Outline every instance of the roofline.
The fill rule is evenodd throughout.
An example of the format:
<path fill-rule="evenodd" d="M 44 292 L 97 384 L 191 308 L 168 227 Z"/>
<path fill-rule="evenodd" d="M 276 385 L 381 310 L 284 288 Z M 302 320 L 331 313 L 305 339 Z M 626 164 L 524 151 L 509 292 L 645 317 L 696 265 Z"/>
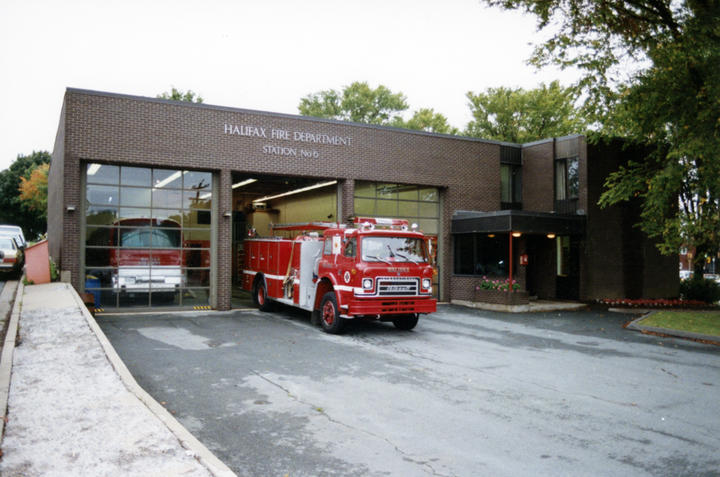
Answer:
<path fill-rule="evenodd" d="M 66 86 L 66 93 L 81 94 L 114 98 L 125 99 L 155 103 L 170 104 L 180 106 L 236 113 L 276 117 L 280 118 L 337 125 L 357 127 L 424 136 L 483 143 L 488 144 L 522 148 L 522 144 L 484 139 L 465 136 L 460 136 L 407 129 L 390 126 L 377 125 L 338 120 L 265 111 L 206 104 L 149 97 L 76 88 Z"/>
<path fill-rule="evenodd" d="M 578 134 L 574 134 L 563 136 L 543 139 L 527 143 L 521 144 L 520 147 L 523 148 L 534 146 L 555 141 L 584 137 L 586 134 L 582 134 L 576 133 Z"/>

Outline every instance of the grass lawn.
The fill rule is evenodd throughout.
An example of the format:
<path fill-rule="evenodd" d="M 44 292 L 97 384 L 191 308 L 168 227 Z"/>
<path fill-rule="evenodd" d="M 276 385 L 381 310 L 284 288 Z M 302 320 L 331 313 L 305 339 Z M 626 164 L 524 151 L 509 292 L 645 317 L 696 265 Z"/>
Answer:
<path fill-rule="evenodd" d="M 703 334 L 716 336 L 720 337 L 720 311 L 660 311 L 638 322 L 643 326 L 649 326 L 679 330 Z"/>

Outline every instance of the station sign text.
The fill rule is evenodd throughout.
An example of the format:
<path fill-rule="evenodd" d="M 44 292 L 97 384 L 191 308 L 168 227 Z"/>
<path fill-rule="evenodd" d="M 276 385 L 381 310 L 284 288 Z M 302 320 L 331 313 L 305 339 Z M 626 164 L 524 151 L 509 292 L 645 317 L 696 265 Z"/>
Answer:
<path fill-rule="evenodd" d="M 263 138 L 272 141 L 285 141 L 297 143 L 330 145 L 337 146 L 350 146 L 352 137 L 346 136 L 332 135 L 302 131 L 298 131 L 276 128 L 269 128 L 251 125 L 236 125 L 224 123 L 224 134 L 256 138 Z M 288 145 L 275 143 L 263 145 L 262 150 L 265 154 L 293 157 L 310 158 L 320 158 L 320 152 L 316 149 L 304 146 L 300 147 L 296 145 Z"/>

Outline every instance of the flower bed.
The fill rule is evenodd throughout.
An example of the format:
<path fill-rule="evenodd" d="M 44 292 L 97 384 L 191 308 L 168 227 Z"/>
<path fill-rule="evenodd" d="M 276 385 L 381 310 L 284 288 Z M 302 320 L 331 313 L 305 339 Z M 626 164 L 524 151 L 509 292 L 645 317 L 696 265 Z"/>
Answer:
<path fill-rule="evenodd" d="M 603 299 L 597 300 L 598 303 L 614 307 L 641 308 L 708 308 L 708 304 L 698 300 L 672 299 L 624 299 Z"/>
<path fill-rule="evenodd" d="M 508 305 L 525 305 L 529 303 L 529 294 L 525 291 L 520 291 L 520 286 L 514 279 L 511 283 L 509 279 L 490 279 L 482 276 L 482 280 L 474 289 L 473 301 L 493 304 Z"/>
<path fill-rule="evenodd" d="M 511 290 L 516 291 L 520 289 L 519 283 L 515 280 L 510 281 L 510 279 L 493 279 L 483 276 L 479 284 L 475 288 L 475 290 L 492 290 L 507 291 Z"/>

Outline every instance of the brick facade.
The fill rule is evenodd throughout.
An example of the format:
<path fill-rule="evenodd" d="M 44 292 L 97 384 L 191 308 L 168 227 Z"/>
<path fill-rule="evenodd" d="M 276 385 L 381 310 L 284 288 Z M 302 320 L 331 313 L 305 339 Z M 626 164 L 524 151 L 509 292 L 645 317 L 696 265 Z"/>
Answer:
<path fill-rule="evenodd" d="M 500 209 L 500 143 L 474 139 L 304 117 L 73 89 L 68 89 L 65 95 L 50 173 L 48 223 L 51 254 L 76 288 L 81 289 L 81 235 L 84 163 L 89 162 L 167 168 L 195 169 L 214 172 L 216 186 L 213 195 L 214 244 L 211 305 L 222 311 L 230 307 L 232 278 L 231 255 L 232 219 L 225 216 L 233 210 L 232 173 L 269 174 L 338 181 L 338 205 L 344 221 L 354 214 L 354 191 L 357 180 L 432 186 L 440 189 L 440 228 L 438 238 L 441 300 L 470 299 L 475 278 L 452 275 L 453 253 L 450 231 L 453 212 L 459 210 L 492 211 Z M 588 166 L 587 147 L 583 138 L 573 137 L 579 145 L 581 190 L 577 208 L 603 218 L 587 230 L 604 238 L 591 240 L 584 253 L 597 254 L 583 261 L 581 287 L 585 298 L 607 291 L 602 286 L 618 278 L 620 272 L 610 270 L 604 275 L 587 271 L 603 261 L 601 247 L 621 246 L 605 223 L 623 219 L 614 212 L 599 212 L 593 205 L 597 197 L 596 183 L 587 175 L 599 172 Z M 559 139 L 525 145 L 522 149 L 523 187 L 523 209 L 553 213 L 553 159 Z M 301 140 L 309 134 L 343 137 L 344 144 L 313 143 Z M 263 129 L 266 137 L 233 133 L 236 127 L 253 127 L 258 134 Z M 548 249 L 538 253 L 548 268 L 552 267 L 554 252 Z M 267 152 L 267 146 L 286 147 L 290 156 Z M 553 283 L 542 292 L 551 295 L 555 292 Z M 273 138 L 273 130 L 287 132 L 287 139 L 280 133 Z M 519 242 L 518 251 L 525 250 L 525 242 Z M 301 149 L 312 152 L 304 158 Z M 643 253 L 652 254 L 651 250 L 643 248 Z M 67 210 L 69 205 L 77 209 L 73 212 Z"/>

